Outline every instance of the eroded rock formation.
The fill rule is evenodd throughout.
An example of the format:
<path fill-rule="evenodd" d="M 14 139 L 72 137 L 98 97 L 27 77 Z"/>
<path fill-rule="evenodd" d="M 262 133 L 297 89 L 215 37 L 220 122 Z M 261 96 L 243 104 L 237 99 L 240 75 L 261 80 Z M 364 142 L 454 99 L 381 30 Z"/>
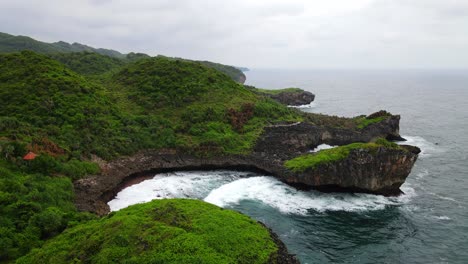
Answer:
<path fill-rule="evenodd" d="M 333 163 L 320 165 L 316 168 L 307 170 L 299 173 L 288 170 L 284 165 L 285 161 L 307 152 L 322 143 L 333 145 L 342 145 L 354 142 L 367 142 L 378 137 L 399 137 L 399 116 L 390 116 L 384 121 L 370 125 L 364 129 L 358 130 L 350 130 L 299 123 L 278 125 L 267 127 L 255 146 L 254 151 L 248 155 L 220 155 L 209 157 L 199 157 L 171 149 L 142 151 L 130 157 L 125 157 L 106 163 L 101 164 L 102 173 L 79 180 L 74 183 L 76 196 L 76 206 L 81 210 L 94 212 L 101 215 L 108 213 L 109 209 L 107 204 L 128 181 L 149 173 L 155 173 L 176 170 L 186 170 L 233 169 L 259 171 L 270 174 L 287 183 L 301 185 L 323 190 L 330 189 L 392 195 L 400 193 L 399 187 L 403 184 L 417 158 L 418 148 L 409 146 L 396 149 L 381 147 L 373 151 L 362 149 L 353 150 L 347 158 Z"/>

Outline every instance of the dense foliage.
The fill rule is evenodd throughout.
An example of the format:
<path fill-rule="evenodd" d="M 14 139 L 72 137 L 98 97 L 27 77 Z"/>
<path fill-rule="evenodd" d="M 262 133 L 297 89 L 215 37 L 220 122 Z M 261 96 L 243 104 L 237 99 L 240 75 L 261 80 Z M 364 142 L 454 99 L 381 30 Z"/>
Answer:
<path fill-rule="evenodd" d="M 115 50 L 103 49 L 98 49 L 81 44 L 77 43 L 70 44 L 62 41 L 54 43 L 47 43 L 35 40 L 29 37 L 23 36 L 16 36 L 0 32 L 0 53 L 7 53 L 28 50 L 44 54 L 66 53 L 75 52 L 83 52 L 85 51 L 98 53 L 100 54 L 117 58 L 123 58 L 126 56 Z"/>
<path fill-rule="evenodd" d="M 138 61 L 129 65 L 112 77 L 108 86 L 114 90 L 110 95 L 113 99 L 122 109 L 132 109 L 132 114 L 146 117 L 150 116 L 155 120 L 164 124 L 167 140 L 173 138 L 166 147 L 179 147 L 189 150 L 204 149 L 208 148 L 210 153 L 214 151 L 229 153 L 244 153 L 251 150 L 256 139 L 267 124 L 283 120 L 295 121 L 302 119 L 297 111 L 288 108 L 266 98 L 260 97 L 235 82 L 226 75 L 218 71 L 195 62 L 158 57 Z M 245 118 L 245 111 L 251 111 L 249 118 Z"/>
<path fill-rule="evenodd" d="M 76 212 L 73 204 L 72 181 L 85 175 L 99 173 L 99 165 L 90 161 L 96 157 L 110 159 L 148 148 L 174 148 L 200 155 L 208 155 L 249 152 L 265 125 L 282 120 L 296 121 L 303 119 L 298 112 L 251 92 L 222 73 L 199 63 L 165 58 L 161 57 L 141 59 L 122 65 L 95 77 L 115 60 L 95 54 L 83 53 L 54 56 L 65 62 L 68 67 L 51 58 L 28 51 L 0 55 L 0 159 L 0 239 L 2 247 L 0 261 L 11 261 L 59 233 L 65 228 L 90 217 Z M 84 72 L 85 67 L 76 61 L 97 65 L 93 70 L 85 73 L 94 77 L 85 77 L 74 71 Z M 40 155 L 34 160 L 25 162 L 22 158 L 30 150 Z"/>
<path fill-rule="evenodd" d="M 131 52 L 126 55 L 114 50 L 97 48 L 92 47 L 78 43 L 71 44 L 61 41 L 53 43 L 47 43 L 35 40 L 26 36 L 16 36 L 0 32 L 0 53 L 7 53 L 23 51 L 27 50 L 42 54 L 46 54 L 63 63 L 73 70 L 81 74 L 90 75 L 94 75 L 101 74 L 129 62 L 134 62 L 141 59 L 150 58 L 148 54 Z M 207 61 L 198 61 L 198 63 L 217 70 L 227 75 L 236 82 L 245 82 L 245 76 L 241 70 L 235 67 Z"/>
<path fill-rule="evenodd" d="M 48 176 L 39 172 L 33 172 L 35 169 L 24 163 L 17 166 L 0 159 L 0 262 L 11 260 L 16 258 L 25 254 L 32 248 L 41 246 L 44 240 L 58 234 L 68 226 L 71 226 L 78 222 L 93 218 L 93 216 L 87 214 L 77 213 L 73 203 L 73 189 L 71 179 L 66 177 L 60 177 Z"/>
<path fill-rule="evenodd" d="M 225 65 L 208 61 L 200 61 L 198 62 L 208 67 L 213 68 L 219 71 L 224 73 L 237 82 L 243 83 L 246 79 L 246 77 L 242 71 L 242 70 L 233 66 Z"/>
<path fill-rule="evenodd" d="M 50 57 L 60 62 L 65 65 L 70 69 L 80 74 L 87 75 L 96 75 L 105 73 L 114 70 L 118 69 L 124 65 L 125 65 L 126 61 L 112 57 L 101 55 L 97 53 L 93 52 L 82 52 L 78 53 L 61 53 L 51 54 Z M 139 58 L 132 55 L 131 58 Z"/>
<path fill-rule="evenodd" d="M 400 148 L 397 144 L 393 143 L 381 138 L 374 142 L 366 143 L 354 143 L 329 149 L 322 150 L 317 152 L 317 153 L 302 155 L 293 159 L 289 160 L 285 162 L 285 167 L 295 172 L 303 172 L 309 169 L 315 168 L 320 165 L 335 162 L 347 158 L 352 150 L 359 149 L 376 149 L 380 147 L 393 148 Z"/>
<path fill-rule="evenodd" d="M 79 225 L 67 230 L 62 234 L 46 243 L 44 247 L 39 250 L 34 250 L 28 255 L 20 259 L 17 263 L 169 263 L 244 263 L 248 264 L 261 263 L 269 263 L 269 259 L 276 254 L 277 248 L 272 240 L 268 231 L 259 224 L 245 215 L 200 201 L 183 199 L 171 199 L 169 200 L 158 200 L 148 203 L 129 207 L 106 217 Z"/>

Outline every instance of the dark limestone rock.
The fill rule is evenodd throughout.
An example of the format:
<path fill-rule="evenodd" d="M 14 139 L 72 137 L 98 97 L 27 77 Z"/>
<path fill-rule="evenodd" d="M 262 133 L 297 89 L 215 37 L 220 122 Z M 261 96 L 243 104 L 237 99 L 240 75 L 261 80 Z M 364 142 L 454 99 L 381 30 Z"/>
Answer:
<path fill-rule="evenodd" d="M 400 186 L 404 183 L 412 168 L 417 158 L 417 154 L 403 149 L 393 149 L 382 147 L 375 149 L 358 149 L 352 150 L 347 158 L 331 163 L 319 165 L 315 168 L 307 170 L 301 173 L 287 172 L 282 179 L 286 182 L 303 184 L 314 187 L 316 189 L 326 189 L 332 187 L 336 190 L 356 192 L 362 192 L 389 195 L 397 195 L 401 193 Z"/>
<path fill-rule="evenodd" d="M 363 129 L 346 129 L 314 125 L 307 123 L 294 123 L 277 125 L 266 127 L 263 133 L 258 140 L 253 152 L 248 155 L 220 155 L 208 158 L 195 156 L 172 149 L 142 151 L 130 157 L 123 157 L 110 162 L 101 162 L 102 174 L 87 177 L 74 182 L 76 204 L 78 209 L 82 211 L 88 211 L 103 215 L 109 212 L 108 202 L 124 187 L 132 181 L 149 174 L 178 170 L 196 170 L 233 169 L 255 171 L 266 173 L 294 186 L 304 186 L 324 190 L 330 189 L 357 192 L 363 192 L 388 195 L 396 195 L 401 192 L 399 188 L 409 174 L 420 150 L 416 147 L 403 145 L 399 148 L 378 147 L 377 150 L 361 149 L 352 150 L 347 158 L 332 163 L 319 165 L 302 173 L 294 173 L 283 166 L 285 161 L 306 153 L 320 144 L 343 145 L 355 142 L 368 142 L 377 138 L 390 136 L 399 137 L 399 116 L 390 116 L 381 122 L 370 125 Z"/>
<path fill-rule="evenodd" d="M 309 104 L 314 101 L 315 97 L 316 96 L 312 93 L 307 91 L 287 91 L 276 94 L 268 94 L 267 96 L 283 104 L 291 106 L 296 106 L 305 105 Z"/>
<path fill-rule="evenodd" d="M 349 144 L 356 142 L 368 142 L 378 138 L 386 138 L 390 137 L 395 138 L 400 137 L 399 132 L 399 125 L 400 115 L 393 115 L 380 122 L 372 124 L 363 129 L 348 129 L 324 126 L 318 126 L 307 123 L 295 123 L 269 126 L 265 128 L 264 132 L 257 142 L 254 151 L 268 157 L 273 158 L 289 159 L 302 153 L 304 153 L 316 147 L 321 144 L 335 145 L 339 146 Z"/>

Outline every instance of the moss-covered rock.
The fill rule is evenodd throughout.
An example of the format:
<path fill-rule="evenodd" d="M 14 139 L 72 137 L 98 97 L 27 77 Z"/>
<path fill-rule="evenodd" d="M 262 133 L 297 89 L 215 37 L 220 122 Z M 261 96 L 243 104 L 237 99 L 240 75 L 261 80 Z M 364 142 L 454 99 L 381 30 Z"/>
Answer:
<path fill-rule="evenodd" d="M 201 201 L 182 199 L 170 199 L 168 200 L 156 200 L 152 202 L 133 206 L 111 214 L 101 219 L 92 221 L 69 229 L 57 237 L 49 241 L 40 249 L 33 250 L 30 254 L 20 259 L 16 263 L 152 263 L 268 263 L 276 258 L 278 248 L 267 229 L 255 221 L 237 212 L 223 209 Z"/>
<path fill-rule="evenodd" d="M 307 105 L 314 101 L 315 97 L 313 93 L 303 90 L 299 88 L 288 88 L 271 90 L 265 89 L 261 89 L 251 86 L 244 86 L 251 90 L 260 95 L 268 97 L 282 104 L 290 106 L 294 106 Z"/>
<path fill-rule="evenodd" d="M 387 195 L 398 195 L 401 193 L 400 186 L 404 183 L 414 164 L 420 151 L 417 147 L 401 145 L 397 145 L 384 139 L 380 139 L 375 142 L 367 143 L 355 143 L 321 151 L 313 154 L 309 154 L 301 155 L 285 162 L 284 165 L 288 168 L 289 172 L 285 172 L 284 181 L 292 183 L 296 183 L 309 186 L 319 190 L 331 191 L 361 192 L 372 193 Z"/>
<path fill-rule="evenodd" d="M 350 154 L 352 150 L 362 149 L 369 150 L 376 150 L 380 147 L 383 147 L 391 149 L 400 149 L 405 150 L 396 144 L 388 141 L 380 137 L 377 141 L 368 143 L 354 143 L 346 145 L 336 147 L 329 149 L 322 150 L 316 153 L 308 154 L 300 156 L 285 162 L 285 167 L 295 172 L 303 172 L 309 169 L 313 169 L 320 165 L 331 163 L 347 158 Z"/>

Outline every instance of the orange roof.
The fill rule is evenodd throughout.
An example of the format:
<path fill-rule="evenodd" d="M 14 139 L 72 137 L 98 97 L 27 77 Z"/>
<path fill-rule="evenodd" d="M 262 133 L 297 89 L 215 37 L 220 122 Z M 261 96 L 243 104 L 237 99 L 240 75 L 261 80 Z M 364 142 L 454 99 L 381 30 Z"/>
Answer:
<path fill-rule="evenodd" d="M 23 158 L 23 160 L 34 160 L 37 156 L 38 155 L 32 152 L 30 152 L 26 154 Z"/>

